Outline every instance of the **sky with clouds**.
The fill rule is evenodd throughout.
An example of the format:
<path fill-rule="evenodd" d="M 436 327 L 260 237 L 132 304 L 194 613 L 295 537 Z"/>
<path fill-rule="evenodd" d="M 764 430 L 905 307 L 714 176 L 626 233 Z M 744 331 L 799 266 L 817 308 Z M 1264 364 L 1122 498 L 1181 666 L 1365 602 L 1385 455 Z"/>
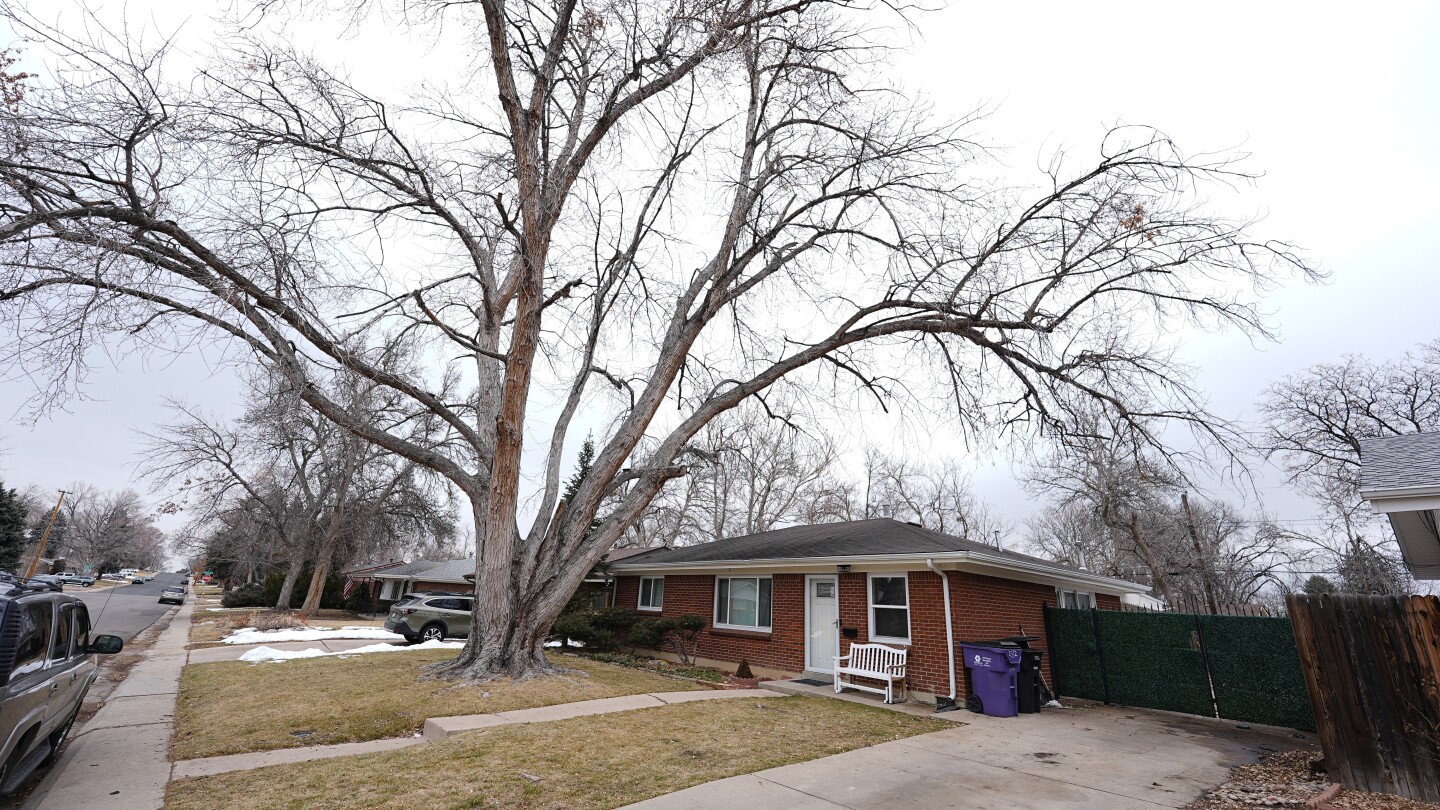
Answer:
<path fill-rule="evenodd" d="M 983 107 L 989 115 L 979 131 L 1017 182 L 1028 182 L 1056 149 L 1088 157 L 1107 127 L 1119 122 L 1156 126 L 1189 152 L 1236 150 L 1250 154 L 1247 166 L 1265 177 L 1218 203 L 1239 216 L 1261 215 L 1260 234 L 1293 242 L 1331 275 L 1324 284 L 1290 283 L 1264 299 L 1278 329 L 1277 342 L 1257 345 L 1238 333 L 1176 335 L 1181 359 L 1193 365 L 1216 413 L 1246 419 L 1268 381 L 1351 351 L 1390 358 L 1439 335 L 1432 222 L 1440 221 L 1440 158 L 1434 149 L 1440 117 L 1440 56 L 1429 44 L 1440 40 L 1440 4 L 1392 2 L 1369 4 L 1214 2 L 1195 4 L 1033 2 L 1024 4 L 957 2 L 916 16 L 916 26 L 885 34 L 897 47 L 891 81 L 952 117 Z M 97 354 L 96 373 L 83 398 L 29 425 L 20 417 L 30 386 L 22 377 L 0 387 L 0 477 L 9 485 L 37 484 L 49 490 L 80 479 L 108 489 L 130 486 L 140 431 L 156 422 L 166 396 L 196 400 L 222 412 L 233 409 L 238 388 L 230 370 L 199 355 L 111 362 Z M 321 22 L 291 22 L 281 27 L 297 46 L 343 66 L 362 86 L 395 86 L 434 74 L 458 55 L 375 28 L 346 39 Z M 203 58 L 220 4 L 131 0 L 122 10 L 132 28 L 175 32 L 180 51 Z M 1039 506 L 1018 487 L 1003 453 L 973 452 L 977 490 L 1017 524 Z M 1262 468 L 1258 481 L 1268 509 L 1283 520 L 1309 520 L 1312 509 Z M 867 425 L 857 438 L 908 450 L 917 434 L 883 422 Z M 120 19 L 121 3 L 101 10 Z M 61 0 L 56 15 L 74 12 Z"/>

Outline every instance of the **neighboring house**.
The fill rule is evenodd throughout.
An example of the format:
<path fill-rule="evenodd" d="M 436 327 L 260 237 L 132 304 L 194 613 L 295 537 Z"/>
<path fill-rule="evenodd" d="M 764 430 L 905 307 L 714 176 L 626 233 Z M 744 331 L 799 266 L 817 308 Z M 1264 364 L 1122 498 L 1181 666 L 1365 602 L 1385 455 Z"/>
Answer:
<path fill-rule="evenodd" d="M 1437 529 L 1437 519 L 1440 515 L 1440 432 L 1361 439 L 1361 494 L 1376 511 L 1387 515 L 1398 540 L 1405 563 L 1417 580 L 1440 580 L 1440 533 Z"/>
<path fill-rule="evenodd" d="M 409 593 L 419 591 L 447 591 L 468 592 L 473 590 L 473 580 L 466 578 L 467 573 L 473 577 L 476 562 L 473 556 L 456 560 L 422 561 L 400 565 L 369 575 L 382 583 L 378 595 L 381 610 L 388 610 L 389 606 Z"/>
<path fill-rule="evenodd" d="M 962 663 L 947 654 L 947 644 L 1020 635 L 1045 636 L 1044 605 L 1119 609 L 1123 595 L 1147 593 L 1150 588 L 887 519 L 792 527 L 687 547 L 654 550 L 614 562 L 617 604 L 634 607 L 642 616 L 700 615 L 710 623 L 699 639 L 698 654 L 708 664 L 730 668 L 742 658 L 766 675 L 831 674 L 834 656 L 856 642 L 878 642 L 909 649 L 908 686 L 916 692 L 949 696 L 954 665 L 954 690 L 961 701 L 969 691 Z M 948 580 L 949 610 L 944 599 Z"/>

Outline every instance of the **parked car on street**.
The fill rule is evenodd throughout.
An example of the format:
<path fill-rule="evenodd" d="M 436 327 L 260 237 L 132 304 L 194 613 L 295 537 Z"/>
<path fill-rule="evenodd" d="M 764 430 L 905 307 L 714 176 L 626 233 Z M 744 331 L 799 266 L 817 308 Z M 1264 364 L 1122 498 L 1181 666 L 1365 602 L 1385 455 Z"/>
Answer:
<path fill-rule="evenodd" d="M 86 587 L 92 586 L 96 579 L 92 576 L 76 574 L 72 572 L 66 572 L 55 576 L 59 581 L 64 584 L 80 585 Z"/>
<path fill-rule="evenodd" d="M 96 655 L 120 652 L 124 643 L 118 636 L 106 635 L 91 636 L 90 620 L 85 602 L 47 585 L 24 583 L 9 577 L 0 578 L 0 794 L 11 794 L 35 769 L 55 762 L 98 670 Z"/>
<path fill-rule="evenodd" d="M 473 596 L 456 593 L 441 593 L 436 595 L 412 593 L 391 607 L 385 623 L 385 630 L 403 635 L 411 643 L 443 639 L 449 637 L 469 637 Z"/>
<path fill-rule="evenodd" d="M 178 605 L 183 604 L 186 595 L 186 591 L 183 587 L 175 586 L 171 586 L 163 589 L 157 601 L 162 604 L 167 603 L 172 603 Z"/>

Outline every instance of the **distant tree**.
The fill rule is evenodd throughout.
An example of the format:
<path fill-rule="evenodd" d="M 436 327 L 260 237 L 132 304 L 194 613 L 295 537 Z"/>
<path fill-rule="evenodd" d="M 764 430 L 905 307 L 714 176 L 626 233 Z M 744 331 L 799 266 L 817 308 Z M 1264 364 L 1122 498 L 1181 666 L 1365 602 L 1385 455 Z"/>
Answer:
<path fill-rule="evenodd" d="M 15 573 L 19 566 L 22 552 L 27 542 L 26 510 L 19 494 L 15 489 L 6 489 L 0 481 L 0 570 Z"/>
<path fill-rule="evenodd" d="M 1326 576 L 1317 574 L 1309 577 L 1303 585 L 1303 590 L 1306 595 L 1313 597 L 1328 595 L 1335 595 L 1341 591 L 1334 582 Z"/>
<path fill-rule="evenodd" d="M 1410 581 L 1387 521 L 1381 520 L 1360 495 L 1361 443 L 1363 439 L 1440 430 L 1440 339 L 1419 346 L 1397 359 L 1377 361 L 1362 355 L 1346 355 L 1340 362 L 1316 364 L 1270 385 L 1259 405 L 1264 425 L 1258 443 L 1285 467 L 1290 481 L 1316 502 L 1326 520 L 1323 529 L 1306 535 L 1340 571 L 1346 593 L 1391 593 L 1408 591 Z"/>
<path fill-rule="evenodd" d="M 1362 537 L 1356 537 L 1340 556 L 1339 571 L 1342 591 L 1347 594 L 1364 595 L 1397 595 L 1406 593 L 1410 590 L 1411 580 L 1408 572 L 1398 556 L 1368 542 Z"/>

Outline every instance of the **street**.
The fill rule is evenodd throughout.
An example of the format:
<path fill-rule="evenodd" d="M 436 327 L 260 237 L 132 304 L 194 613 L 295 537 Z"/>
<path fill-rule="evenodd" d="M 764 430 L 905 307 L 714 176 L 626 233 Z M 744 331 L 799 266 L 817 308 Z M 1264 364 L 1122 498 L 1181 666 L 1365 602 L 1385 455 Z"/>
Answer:
<path fill-rule="evenodd" d="M 154 580 L 141 584 L 125 584 L 99 590 L 76 587 L 66 587 L 66 593 L 80 597 L 87 605 L 95 632 L 116 635 L 128 642 L 136 635 L 147 628 L 174 606 L 169 604 L 159 604 L 157 600 L 164 587 L 183 585 L 188 576 L 171 572 L 157 573 Z"/>

